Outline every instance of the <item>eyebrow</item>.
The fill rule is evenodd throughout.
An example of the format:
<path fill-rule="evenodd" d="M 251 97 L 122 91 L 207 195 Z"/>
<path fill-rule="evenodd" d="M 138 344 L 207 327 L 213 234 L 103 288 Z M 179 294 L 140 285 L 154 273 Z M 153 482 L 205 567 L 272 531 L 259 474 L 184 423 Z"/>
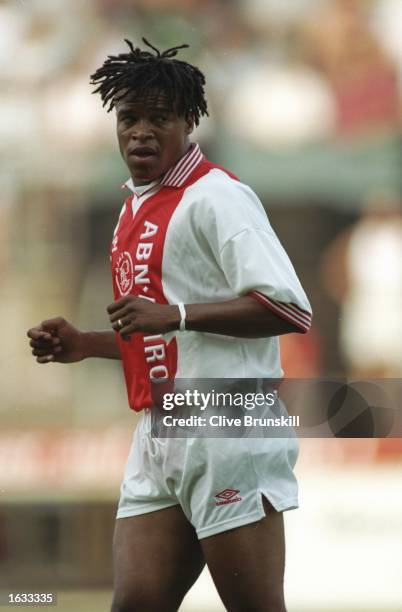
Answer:
<path fill-rule="evenodd" d="M 169 113 L 173 112 L 173 109 L 163 106 L 157 106 L 152 108 L 150 111 L 150 114 L 153 113 L 161 112 L 165 113 Z M 117 111 L 117 116 L 128 113 L 134 113 L 134 115 L 137 111 L 135 108 L 131 107 L 127 107 L 125 108 L 121 108 Z"/>

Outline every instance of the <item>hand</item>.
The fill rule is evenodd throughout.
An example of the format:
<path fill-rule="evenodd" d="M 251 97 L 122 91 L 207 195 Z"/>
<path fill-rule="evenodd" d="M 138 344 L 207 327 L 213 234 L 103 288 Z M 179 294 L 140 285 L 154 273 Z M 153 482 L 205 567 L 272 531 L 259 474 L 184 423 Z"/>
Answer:
<path fill-rule="evenodd" d="M 37 362 L 43 364 L 51 362 L 70 363 L 79 361 L 86 358 L 84 338 L 84 334 L 72 326 L 71 324 L 61 317 L 58 317 L 41 322 L 41 324 L 28 330 L 27 335 L 30 339 L 30 346 L 33 348 L 32 353 L 36 358 Z"/>
<path fill-rule="evenodd" d="M 119 333 L 124 339 L 131 334 L 137 332 L 145 332 L 153 334 L 163 334 L 179 328 L 180 318 L 180 313 L 178 307 L 174 305 L 163 305 L 155 303 L 143 298 L 131 296 L 127 296 L 120 299 L 107 307 L 110 321 L 114 330 Z"/>

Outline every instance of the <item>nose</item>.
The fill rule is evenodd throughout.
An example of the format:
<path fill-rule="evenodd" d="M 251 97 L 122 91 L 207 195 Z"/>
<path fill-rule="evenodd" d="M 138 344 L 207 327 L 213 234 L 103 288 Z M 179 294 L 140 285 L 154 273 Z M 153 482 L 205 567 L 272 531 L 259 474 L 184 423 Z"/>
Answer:
<path fill-rule="evenodd" d="M 133 127 L 131 135 L 132 139 L 140 141 L 144 141 L 151 137 L 152 137 L 152 131 L 150 122 L 147 119 L 143 118 L 137 121 Z"/>

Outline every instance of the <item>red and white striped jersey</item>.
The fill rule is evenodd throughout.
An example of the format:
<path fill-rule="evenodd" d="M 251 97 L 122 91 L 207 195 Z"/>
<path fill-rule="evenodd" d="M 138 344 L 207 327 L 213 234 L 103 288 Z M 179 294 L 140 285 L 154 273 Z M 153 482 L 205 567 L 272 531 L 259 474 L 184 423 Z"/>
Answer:
<path fill-rule="evenodd" d="M 115 300 L 127 295 L 135 295 L 162 304 L 219 302 L 247 294 L 251 295 L 279 316 L 294 323 L 303 332 L 308 330 L 311 320 L 311 308 L 290 261 L 268 221 L 264 208 L 254 192 L 229 172 L 205 159 L 197 144 L 193 144 L 187 153 L 159 181 L 137 189 L 130 180 L 125 184 L 134 192 L 124 203 L 111 245 L 111 262 Z M 166 335 L 135 333 L 127 343 L 117 336 L 121 352 L 130 406 L 137 411 L 152 406 L 150 386 L 151 378 L 280 378 L 283 374 L 280 364 L 278 337 L 246 339 L 208 333 L 185 331 Z"/>

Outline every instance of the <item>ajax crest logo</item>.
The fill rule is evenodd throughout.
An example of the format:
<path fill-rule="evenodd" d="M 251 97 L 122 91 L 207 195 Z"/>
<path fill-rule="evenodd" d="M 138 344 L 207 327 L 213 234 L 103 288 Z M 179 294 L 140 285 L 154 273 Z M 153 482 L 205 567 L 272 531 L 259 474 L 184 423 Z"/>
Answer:
<path fill-rule="evenodd" d="M 132 259 L 130 253 L 125 251 L 119 256 L 115 270 L 115 274 L 116 282 L 120 292 L 121 296 L 125 296 L 129 294 L 133 286 L 134 272 Z"/>

